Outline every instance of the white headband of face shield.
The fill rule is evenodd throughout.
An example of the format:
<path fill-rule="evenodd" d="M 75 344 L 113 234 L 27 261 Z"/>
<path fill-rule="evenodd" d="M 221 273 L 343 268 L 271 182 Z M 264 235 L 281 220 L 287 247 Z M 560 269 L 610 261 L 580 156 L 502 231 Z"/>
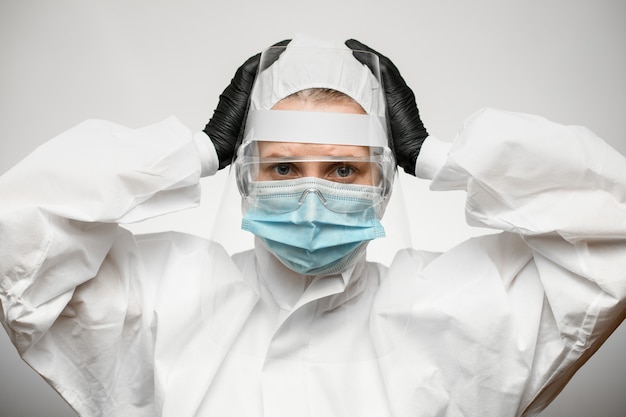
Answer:
<path fill-rule="evenodd" d="M 286 142 L 364 146 L 378 147 L 383 148 L 388 146 L 384 120 L 376 116 L 361 114 L 314 112 L 278 110 L 258 110 L 249 112 L 245 131 L 244 142 L 259 141 Z"/>

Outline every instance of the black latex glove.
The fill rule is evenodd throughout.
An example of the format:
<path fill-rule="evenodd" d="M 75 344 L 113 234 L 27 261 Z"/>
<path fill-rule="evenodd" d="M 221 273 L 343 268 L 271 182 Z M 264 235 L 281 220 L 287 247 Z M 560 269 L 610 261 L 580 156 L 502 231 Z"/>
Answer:
<path fill-rule="evenodd" d="M 218 104 L 211 119 L 203 131 L 208 135 L 216 150 L 219 161 L 219 169 L 226 167 L 232 162 L 238 146 L 241 142 L 252 88 L 257 72 L 261 54 L 256 54 L 239 67 L 230 83 L 220 96 Z M 291 40 L 284 40 L 272 46 L 286 46 Z"/>
<path fill-rule="evenodd" d="M 427 138 L 428 133 L 421 120 L 413 91 L 407 85 L 396 66 L 386 57 L 356 40 L 350 39 L 344 43 L 354 51 L 354 55 L 362 64 L 369 65 L 365 54 L 358 54 L 358 51 L 366 51 L 376 54 L 379 58 L 380 69 L 387 107 L 387 116 L 389 120 L 393 142 L 393 149 L 397 162 L 408 174 L 415 175 L 415 164 L 423 142 Z"/>

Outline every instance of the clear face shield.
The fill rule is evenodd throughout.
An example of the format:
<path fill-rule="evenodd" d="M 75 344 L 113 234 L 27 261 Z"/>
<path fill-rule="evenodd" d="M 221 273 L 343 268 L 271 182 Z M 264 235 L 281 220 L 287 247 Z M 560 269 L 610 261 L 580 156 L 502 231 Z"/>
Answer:
<path fill-rule="evenodd" d="M 385 102 L 377 56 L 368 52 L 353 51 L 341 44 L 328 47 L 311 46 L 294 39 L 287 47 L 269 47 L 262 53 L 251 97 L 243 138 L 231 168 L 212 234 L 212 239 L 222 244 L 230 254 L 262 246 L 293 271 L 306 275 L 326 275 L 343 272 L 366 255 L 369 260 L 389 264 L 398 250 L 411 246 L 402 194 L 394 182 L 396 171 L 394 158 L 388 142 Z M 239 211 L 232 208 L 241 205 L 244 219 Z M 393 186 L 396 191 L 391 199 Z"/>
<path fill-rule="evenodd" d="M 389 148 L 386 128 L 384 99 L 378 67 L 378 57 L 367 52 L 358 52 L 365 65 L 348 49 L 292 47 L 271 47 L 262 53 L 257 78 L 253 90 L 243 140 L 234 163 L 237 185 L 243 200 L 244 216 L 242 227 L 256 236 L 288 268 L 305 275 L 326 275 L 342 272 L 354 264 L 363 254 L 368 242 L 386 235 L 380 221 L 391 193 L 395 171 L 393 155 Z"/>

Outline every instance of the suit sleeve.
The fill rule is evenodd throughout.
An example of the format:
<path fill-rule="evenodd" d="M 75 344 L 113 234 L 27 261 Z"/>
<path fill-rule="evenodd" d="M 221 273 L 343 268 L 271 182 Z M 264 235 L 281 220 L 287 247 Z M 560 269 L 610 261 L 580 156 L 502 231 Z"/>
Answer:
<path fill-rule="evenodd" d="M 215 170 L 216 163 L 202 159 L 210 149 L 190 132 L 173 117 L 142 129 L 131 129 L 105 121 L 87 121 L 63 133 L 44 144 L 0 178 L 0 319 L 22 358 L 47 379 L 82 415 L 97 415 L 114 411 L 124 415 L 125 397 L 130 405 L 137 397 L 145 399 L 145 415 L 153 413 L 149 399 L 153 391 L 150 330 L 150 296 L 152 283 L 144 277 L 143 262 L 134 237 L 119 224 L 140 220 L 197 205 L 200 197 L 199 177 Z M 113 411 L 103 408 L 107 395 L 121 400 Z M 118 381 L 135 381 L 125 387 Z"/>
<path fill-rule="evenodd" d="M 578 369 L 624 319 L 626 291 L 626 159 L 585 127 L 560 125 L 537 116 L 485 109 L 468 119 L 446 156 L 444 165 L 437 170 L 424 166 L 418 172 L 434 172 L 431 190 L 463 189 L 467 192 L 466 217 L 469 224 L 492 228 L 517 236 L 527 247 L 516 252 L 520 255 L 528 249 L 530 264 L 519 275 L 537 275 L 545 303 L 535 303 L 542 312 L 528 312 L 523 293 L 509 306 L 520 323 L 531 313 L 542 318 L 540 324 L 533 327 L 531 368 L 520 407 L 520 414 L 531 415 L 545 407 Z M 501 247 L 493 249 L 494 253 L 505 253 Z"/>

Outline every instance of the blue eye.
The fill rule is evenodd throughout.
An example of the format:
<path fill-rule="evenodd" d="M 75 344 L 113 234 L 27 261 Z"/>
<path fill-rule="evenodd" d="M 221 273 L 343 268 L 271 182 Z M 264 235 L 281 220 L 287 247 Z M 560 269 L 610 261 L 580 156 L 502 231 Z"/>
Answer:
<path fill-rule="evenodd" d="M 348 177 L 354 173 L 354 169 L 350 166 L 345 165 L 337 167 L 336 172 L 337 176 L 340 177 L 344 178 Z"/>
<path fill-rule="evenodd" d="M 275 172 L 279 175 L 283 176 L 288 175 L 291 173 L 291 166 L 288 164 L 278 164 L 273 167 L 273 168 Z"/>

